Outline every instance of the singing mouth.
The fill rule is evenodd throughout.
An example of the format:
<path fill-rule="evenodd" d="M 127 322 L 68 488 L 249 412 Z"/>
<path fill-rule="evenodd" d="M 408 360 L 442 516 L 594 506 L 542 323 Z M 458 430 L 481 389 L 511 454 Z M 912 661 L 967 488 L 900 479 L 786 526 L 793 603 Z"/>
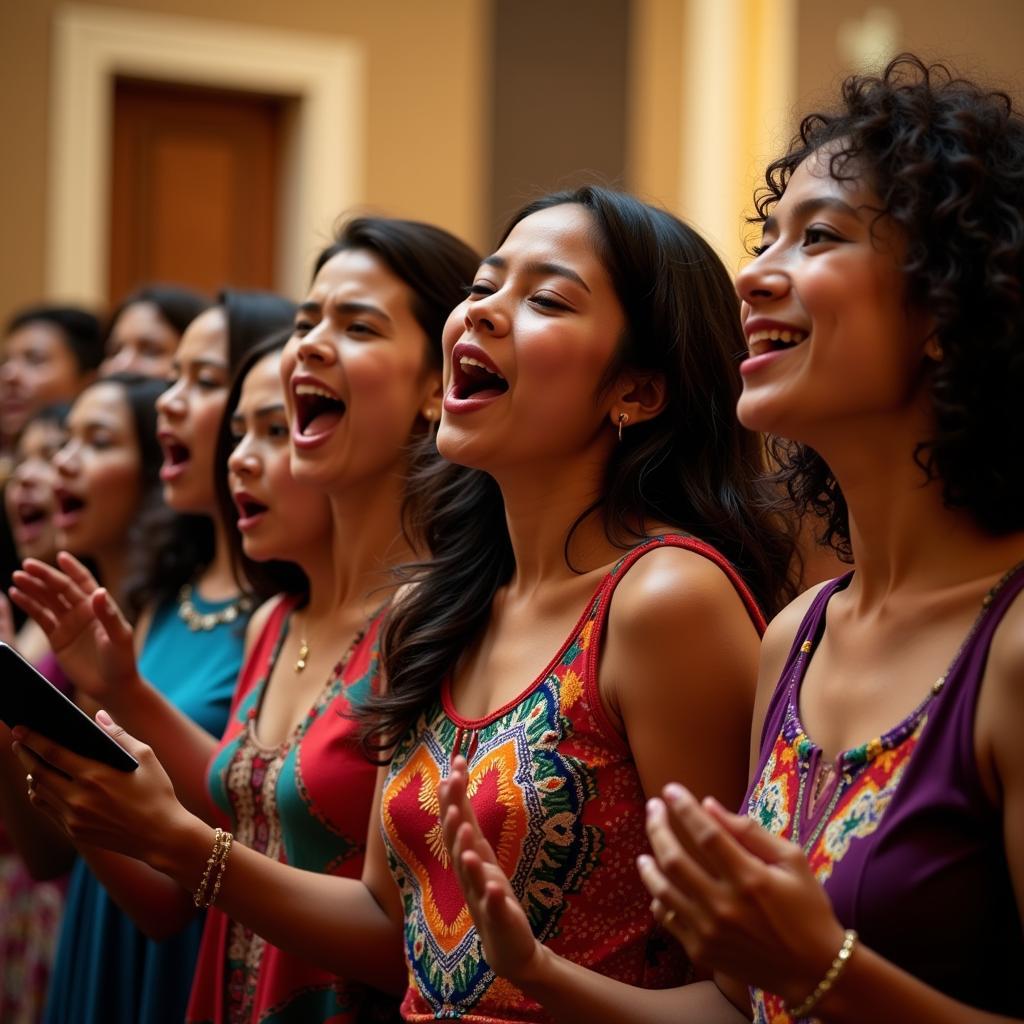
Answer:
<path fill-rule="evenodd" d="M 293 389 L 297 434 L 304 437 L 312 437 L 329 433 L 339 424 L 346 411 L 346 404 L 338 395 L 318 384 L 301 382 L 294 385 Z"/>
<path fill-rule="evenodd" d="M 250 495 L 246 493 L 239 492 L 234 495 L 233 499 L 239 514 L 239 520 L 246 520 L 252 519 L 268 511 L 269 506 L 259 502 Z"/>
<path fill-rule="evenodd" d="M 748 339 L 748 348 L 750 356 L 756 356 L 796 347 L 809 337 L 809 332 L 794 328 L 786 329 L 773 327 L 760 330 L 751 333 Z"/>
<path fill-rule="evenodd" d="M 453 373 L 452 396 L 459 400 L 463 400 L 475 397 L 482 398 L 497 397 L 507 392 L 509 387 L 507 380 L 496 367 L 478 358 L 462 354 L 454 362 Z"/>

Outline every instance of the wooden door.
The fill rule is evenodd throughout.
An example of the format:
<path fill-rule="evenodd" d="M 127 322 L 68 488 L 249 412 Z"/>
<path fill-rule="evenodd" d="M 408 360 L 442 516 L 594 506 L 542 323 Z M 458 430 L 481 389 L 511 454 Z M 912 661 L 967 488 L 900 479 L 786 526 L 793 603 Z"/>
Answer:
<path fill-rule="evenodd" d="M 109 290 L 113 302 L 141 283 L 155 281 L 181 283 L 211 294 L 224 285 L 273 289 L 284 99 L 277 97 L 118 78 L 115 87 L 110 238 Z"/>

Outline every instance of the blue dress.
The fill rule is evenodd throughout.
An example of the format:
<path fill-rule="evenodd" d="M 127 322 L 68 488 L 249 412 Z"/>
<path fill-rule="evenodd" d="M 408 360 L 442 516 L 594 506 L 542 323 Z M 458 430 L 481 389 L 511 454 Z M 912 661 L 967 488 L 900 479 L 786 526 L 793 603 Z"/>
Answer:
<path fill-rule="evenodd" d="M 184 1020 L 204 921 L 199 915 L 184 931 L 160 943 L 149 940 L 115 904 L 81 858 L 72 870 L 45 1015 L 46 1024 L 177 1024 Z M 178 616 L 175 601 L 157 608 L 139 659 L 140 674 L 176 706 L 216 738 L 222 734 L 243 656 L 245 615 L 205 632 L 192 632 Z M 208 603 L 193 592 L 192 601 L 198 613 L 216 612 L 231 602 Z"/>

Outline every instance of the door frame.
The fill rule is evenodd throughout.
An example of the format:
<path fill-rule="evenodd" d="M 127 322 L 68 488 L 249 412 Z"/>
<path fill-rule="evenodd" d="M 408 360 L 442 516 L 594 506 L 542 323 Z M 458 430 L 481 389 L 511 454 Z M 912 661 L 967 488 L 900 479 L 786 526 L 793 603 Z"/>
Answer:
<path fill-rule="evenodd" d="M 306 289 L 311 260 L 330 238 L 331 226 L 340 214 L 364 200 L 365 167 L 358 155 L 365 152 L 365 55 L 358 41 L 340 38 L 328 42 L 309 34 L 226 22 L 72 4 L 55 10 L 51 76 L 51 114 L 47 216 L 46 289 L 51 296 L 103 306 L 107 299 L 110 194 L 110 158 L 115 76 L 122 75 L 278 95 L 288 98 L 280 194 L 276 288 L 286 295 L 299 298 Z"/>

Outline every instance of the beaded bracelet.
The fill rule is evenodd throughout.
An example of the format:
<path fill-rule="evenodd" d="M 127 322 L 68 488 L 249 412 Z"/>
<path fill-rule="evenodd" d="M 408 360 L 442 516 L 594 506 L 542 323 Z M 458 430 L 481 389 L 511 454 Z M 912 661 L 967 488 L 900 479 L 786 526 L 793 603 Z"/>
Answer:
<path fill-rule="evenodd" d="M 845 931 L 842 945 L 827 972 L 809 996 L 796 1007 L 787 1007 L 787 1011 L 794 1020 L 798 1020 L 807 1016 L 833 986 L 844 969 L 855 947 L 858 937 L 857 932 L 851 928 Z"/>
<path fill-rule="evenodd" d="M 213 847 L 200 882 L 193 895 L 193 900 L 196 907 L 202 909 L 207 908 L 213 904 L 220 890 L 226 865 L 227 857 L 233 841 L 233 835 L 219 828 L 215 828 Z"/>

